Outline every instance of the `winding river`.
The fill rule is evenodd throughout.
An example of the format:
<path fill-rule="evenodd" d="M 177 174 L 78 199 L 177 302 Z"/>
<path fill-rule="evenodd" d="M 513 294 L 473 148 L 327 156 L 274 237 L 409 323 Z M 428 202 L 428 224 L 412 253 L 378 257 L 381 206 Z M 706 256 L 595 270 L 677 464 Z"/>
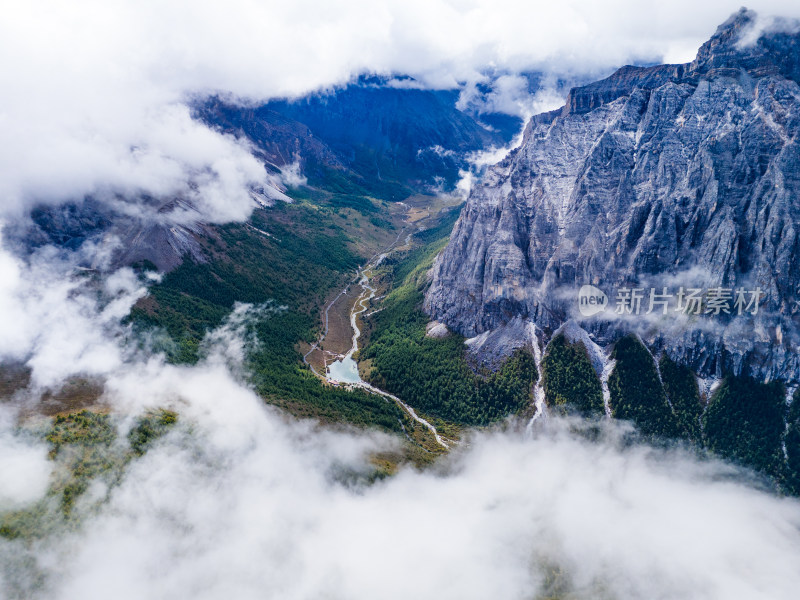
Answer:
<path fill-rule="evenodd" d="M 350 323 L 353 331 L 351 347 L 345 355 L 327 366 L 326 375 L 328 379 L 333 382 L 352 384 L 364 383 L 359 374 L 357 363 L 352 357 L 358 350 L 358 339 L 361 333 L 357 323 L 358 316 L 366 311 L 369 303 L 376 294 L 376 289 L 370 285 L 366 269 L 360 272 L 359 284 L 363 289 L 353 306 L 350 313 Z M 379 260 L 374 266 L 380 264 Z"/>
<path fill-rule="evenodd" d="M 350 324 L 353 331 L 351 347 L 344 356 L 327 365 L 325 373 L 319 373 L 307 359 L 310 354 L 319 347 L 328 332 L 328 320 L 329 310 L 338 299 L 347 292 L 347 286 L 324 308 L 323 331 L 318 339 L 303 357 L 304 363 L 309 366 L 314 374 L 328 383 L 363 389 L 394 402 L 415 421 L 429 430 L 438 444 L 448 450 L 451 445 L 439 434 L 434 425 L 418 415 L 415 410 L 396 396 L 382 390 L 362 380 L 358 371 L 358 366 L 353 356 L 358 350 L 358 340 L 361 334 L 357 321 L 359 316 L 367 310 L 369 303 L 375 296 L 377 292 L 376 288 L 370 284 L 371 271 L 383 261 L 388 253 L 397 245 L 406 229 L 402 229 L 394 241 L 382 252 L 374 256 L 358 273 L 358 284 L 363 289 L 350 310 Z M 405 244 L 409 241 L 413 232 L 406 235 Z"/>

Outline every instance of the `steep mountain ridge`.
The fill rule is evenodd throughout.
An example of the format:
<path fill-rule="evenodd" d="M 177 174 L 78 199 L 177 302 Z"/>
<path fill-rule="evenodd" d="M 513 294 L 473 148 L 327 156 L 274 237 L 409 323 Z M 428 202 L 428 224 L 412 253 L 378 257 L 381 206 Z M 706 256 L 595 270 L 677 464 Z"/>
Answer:
<path fill-rule="evenodd" d="M 473 190 L 447 246 L 435 265 L 425 307 L 432 317 L 467 336 L 493 330 L 520 316 L 551 332 L 574 317 L 601 343 L 609 343 L 626 331 L 636 330 L 651 347 L 664 348 L 671 358 L 706 376 L 732 372 L 795 381 L 800 373 L 796 293 L 800 284 L 800 145 L 800 87 L 797 82 L 800 36 L 793 24 L 780 23 L 758 36 L 760 24 L 755 14 L 744 9 L 720 26 L 691 64 L 624 68 L 602 81 L 572 90 L 564 108 L 534 117 L 526 127 L 522 145 L 492 169 Z M 673 286 L 762 290 L 765 294 L 757 312 L 678 318 L 672 311 L 664 318 L 603 314 L 589 319 L 577 314 L 577 291 L 585 283 L 602 287 L 614 303 L 615 290 Z"/>

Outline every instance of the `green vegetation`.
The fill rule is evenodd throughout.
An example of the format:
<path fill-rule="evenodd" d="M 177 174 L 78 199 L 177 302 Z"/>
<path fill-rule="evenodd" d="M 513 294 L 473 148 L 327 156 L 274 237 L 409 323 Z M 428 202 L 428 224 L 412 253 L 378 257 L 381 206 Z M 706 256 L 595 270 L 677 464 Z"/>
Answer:
<path fill-rule="evenodd" d="M 108 415 L 94 413 L 85 410 L 68 416 L 59 415 L 55 418 L 53 427 L 46 437 L 51 444 L 50 458 L 56 459 L 60 454 L 69 454 L 64 459 L 69 470 L 69 478 L 61 482 L 60 507 L 65 516 L 68 517 L 78 496 L 84 493 L 92 479 L 110 470 L 115 465 L 109 447 L 117 437 Z"/>
<path fill-rule="evenodd" d="M 131 460 L 144 454 L 153 441 L 167 432 L 177 422 L 177 416 L 174 412 L 163 410 L 147 414 L 138 418 L 128 437 L 129 445 L 117 444 L 117 431 L 109 415 L 84 410 L 77 413 L 55 416 L 45 438 L 50 444 L 49 458 L 56 463 L 53 478 L 45 498 L 29 508 L 0 514 L 0 536 L 11 539 L 41 537 L 48 534 L 53 527 L 65 524 L 74 526 L 80 521 L 80 515 L 75 514 L 76 501 L 87 491 L 93 480 L 102 479 L 106 485 L 113 486 L 120 478 L 124 469 Z"/>
<path fill-rule="evenodd" d="M 177 413 L 165 409 L 161 409 L 147 414 L 140 418 L 128 434 L 128 438 L 131 449 L 138 456 L 143 455 L 152 444 L 156 440 L 164 435 L 177 421 Z"/>
<path fill-rule="evenodd" d="M 784 486 L 787 492 L 796 495 L 800 495 L 800 387 L 795 390 L 790 407 L 787 421 L 788 425 L 785 435 L 784 442 L 786 449 L 787 464 L 784 479 Z"/>
<path fill-rule="evenodd" d="M 632 420 L 644 435 L 671 438 L 678 437 L 680 432 L 677 420 L 667 400 L 652 356 L 646 347 L 633 335 L 629 335 L 616 342 L 611 357 L 616 360 L 616 365 L 609 378 L 610 405 L 614 418 Z"/>
<path fill-rule="evenodd" d="M 271 402 L 288 410 L 297 416 L 318 418 L 326 421 L 347 422 L 360 426 L 375 425 L 394 432 L 402 432 L 402 423 L 411 428 L 407 415 L 395 404 L 381 397 L 361 390 L 348 391 L 337 387 L 325 385 L 308 369 L 302 365 L 300 353 L 295 349 L 294 342 L 306 335 L 311 324 L 305 316 L 288 311 L 270 318 L 259 320 L 255 325 L 255 330 L 261 343 L 250 355 L 249 364 L 257 391 Z"/>
<path fill-rule="evenodd" d="M 529 351 L 519 350 L 497 372 L 484 376 L 476 374 L 468 366 L 462 337 L 453 334 L 440 340 L 424 337 L 427 318 L 420 308 L 422 293 L 406 285 L 394 291 L 384 302 L 385 309 L 375 316 L 375 329 L 369 345 L 362 353 L 362 358 L 372 359 L 372 370 L 369 377 L 373 384 L 399 396 L 415 408 L 433 416 L 465 425 L 485 425 L 518 411 L 530 402 L 531 387 L 538 377 L 533 358 Z"/>
<path fill-rule="evenodd" d="M 439 217 L 439 222 L 435 225 L 427 229 L 415 233 L 414 237 L 420 242 L 425 245 L 443 240 L 447 241 L 454 226 L 457 221 L 464 203 L 458 205 L 443 209 Z"/>
<path fill-rule="evenodd" d="M 713 452 L 723 457 L 777 477 L 783 469 L 782 438 L 786 413 L 784 385 L 778 382 L 760 383 L 750 378 L 729 376 L 725 379 L 713 395 L 703 419 L 707 445 Z"/>
<path fill-rule="evenodd" d="M 425 276 L 432 265 L 434 259 L 445 247 L 449 239 L 449 235 L 460 213 L 460 206 L 450 209 L 441 216 L 439 221 L 435 226 L 415 233 L 412 237 L 419 245 L 399 255 L 390 255 L 384 263 L 392 268 L 391 279 L 397 285 L 412 284 L 417 287 L 425 286 Z"/>
<path fill-rule="evenodd" d="M 269 300 L 290 306 L 292 311 L 307 317 L 304 335 L 291 341 L 292 345 L 300 339 L 309 339 L 320 302 L 319 294 L 340 282 L 342 273 L 351 272 L 362 260 L 348 248 L 349 241 L 342 231 L 330 231 L 325 214 L 307 206 L 279 204 L 268 215 L 263 211 L 255 212 L 249 225 L 226 225 L 216 229 L 217 236 L 208 238 L 206 251 L 212 258 L 209 262 L 201 264 L 188 260 L 164 277 L 163 281 L 151 288 L 149 298 L 136 306 L 130 316 L 139 326 L 162 326 L 176 344 L 165 347 L 173 361 L 193 363 L 198 359 L 199 342 L 208 330 L 218 326 L 230 312 L 235 302 L 262 303 Z"/>
<path fill-rule="evenodd" d="M 304 172 L 307 175 L 309 184 L 316 187 L 322 187 L 335 193 L 344 194 L 366 194 L 367 190 L 362 184 L 360 178 L 339 168 L 334 168 L 326 165 L 309 156 L 306 161 Z"/>
<path fill-rule="evenodd" d="M 355 172 L 363 168 L 370 172 L 374 172 L 376 163 L 378 158 L 374 151 L 364 148 L 357 152 L 351 165 L 353 169 L 348 171 L 328 166 L 312 157 L 307 157 L 304 172 L 307 176 L 310 185 L 322 188 L 338 194 L 371 196 L 392 201 L 400 201 L 414 193 L 409 187 L 394 179 L 395 175 L 390 161 L 381 160 L 380 176 L 365 178 Z M 400 173 L 408 176 L 407 172 Z"/>
<path fill-rule="evenodd" d="M 604 413 L 604 406 L 601 383 L 592 365 L 584 344 L 580 342 L 570 343 L 562 333 L 552 339 L 542 360 L 542 374 L 546 400 L 549 406 L 569 410 L 575 410 L 584 415 L 598 415 Z"/>
<path fill-rule="evenodd" d="M 455 335 L 435 340 L 424 335 L 428 319 L 421 309 L 423 295 L 421 287 L 435 255 L 445 245 L 453 220 L 447 225 L 438 229 L 438 234 L 428 243 L 409 252 L 399 260 L 389 261 L 395 288 L 383 301 L 382 310 L 373 317 L 373 327 L 368 344 L 361 354 L 361 358 L 373 361 L 369 378 L 373 384 L 397 395 L 416 409 L 438 418 L 465 425 L 485 425 L 518 411 L 530 402 L 531 389 L 538 376 L 532 355 L 527 350 L 519 350 L 495 373 L 476 374 L 468 365 L 462 336 Z"/>
<path fill-rule="evenodd" d="M 609 381 L 613 417 L 631 419 L 645 435 L 685 439 L 700 447 L 705 446 L 714 454 L 770 476 L 787 493 L 800 495 L 800 393 L 796 392 L 787 418 L 784 385 L 779 382 L 762 383 L 745 376 L 727 376 L 713 394 L 704 412 L 696 378 L 688 367 L 678 365 L 664 355 L 658 363 L 663 383 L 662 388 L 650 354 L 637 338 L 629 336 L 616 343 L 612 357 L 618 361 Z"/>
<path fill-rule="evenodd" d="M 303 202 L 292 204 L 279 203 L 268 211 L 256 211 L 248 224 L 227 225 L 216 229 L 217 236 L 209 239 L 206 251 L 213 259 L 202 265 L 188 260 L 150 289 L 150 296 L 134 308 L 130 318 L 142 329 L 158 327 L 166 331 L 169 338 L 161 345 L 172 361 L 194 363 L 199 357 L 201 340 L 207 331 L 219 326 L 237 301 L 261 305 L 270 302 L 273 310 L 265 311 L 251 326 L 259 342 L 248 357 L 254 386 L 265 399 L 299 416 L 366 426 L 374 425 L 399 433 L 408 417 L 394 404 L 381 397 L 358 390 L 353 392 L 322 384 L 304 364 L 297 343 L 314 341 L 322 301 L 328 291 L 344 283 L 363 259 L 350 249 L 351 242 L 340 227 L 333 226 L 331 210 Z M 373 206 L 368 199 L 334 195 L 334 202 L 361 207 L 362 212 Z"/>
<path fill-rule="evenodd" d="M 355 210 L 366 216 L 378 212 L 378 208 L 367 197 L 363 196 L 348 194 L 337 194 L 330 197 L 328 203 L 332 206 L 338 208 L 350 208 Z"/>
<path fill-rule="evenodd" d="M 71 445 L 78 445 L 86 447 L 108 446 L 115 440 L 116 433 L 107 415 L 84 410 L 67 416 L 59 415 L 55 417 L 53 426 L 46 438 L 51 445 L 50 457 L 55 458 L 63 447 Z"/>
<path fill-rule="evenodd" d="M 681 431 L 681 437 L 688 439 L 694 443 L 702 445 L 701 417 L 703 412 L 703 406 L 701 402 L 699 389 L 696 377 L 688 367 L 676 364 L 665 353 L 659 361 L 659 368 L 665 392 L 670 401 Z"/>
<path fill-rule="evenodd" d="M 781 382 L 762 383 L 744 376 L 727 376 L 713 394 L 704 412 L 696 379 L 688 367 L 677 365 L 665 355 L 658 362 L 664 388 L 658 382 L 649 352 L 636 338 L 629 336 L 617 342 L 613 356 L 619 362 L 609 381 L 613 416 L 633 420 L 644 434 L 685 439 L 700 447 L 705 446 L 716 455 L 768 475 L 788 493 L 800 494 L 800 402 L 795 402 L 800 396 L 797 392 L 787 418 L 784 386 Z M 782 451 L 785 443 L 786 457 Z"/>

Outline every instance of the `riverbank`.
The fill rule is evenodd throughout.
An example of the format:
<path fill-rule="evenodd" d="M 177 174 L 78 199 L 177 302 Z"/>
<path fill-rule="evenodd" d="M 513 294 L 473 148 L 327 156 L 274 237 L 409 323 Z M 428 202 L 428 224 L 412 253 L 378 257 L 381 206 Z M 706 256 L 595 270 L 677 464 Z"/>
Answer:
<path fill-rule="evenodd" d="M 356 276 L 326 304 L 322 312 L 322 331 L 316 342 L 304 352 L 303 359 L 315 375 L 330 385 L 343 386 L 350 389 L 361 389 L 383 397 L 397 405 L 432 438 L 436 445 L 445 450 L 450 449 L 457 441 L 442 436 L 430 421 L 417 414 L 415 410 L 396 396 L 367 383 L 361 378 L 357 361 L 359 342 L 363 328 L 360 320 L 371 310 L 375 310 L 373 303 L 378 291 L 373 281 L 376 271 L 387 255 L 399 249 L 408 249 L 413 233 L 426 229 L 424 223 L 441 211 L 446 202 L 428 202 L 427 206 L 417 201 L 403 205 L 406 210 L 406 226 L 399 231 L 394 241 L 380 252 L 375 254 L 364 266 L 359 269 Z"/>

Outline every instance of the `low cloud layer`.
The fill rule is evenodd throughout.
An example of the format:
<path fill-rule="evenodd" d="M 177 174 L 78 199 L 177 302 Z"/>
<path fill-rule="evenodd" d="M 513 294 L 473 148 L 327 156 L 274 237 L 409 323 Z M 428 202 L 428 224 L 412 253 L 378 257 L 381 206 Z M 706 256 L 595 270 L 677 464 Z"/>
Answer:
<path fill-rule="evenodd" d="M 755 489 L 744 472 L 685 453 L 627 445 L 625 425 L 605 424 L 600 439 L 591 439 L 579 423 L 554 420 L 530 437 L 512 432 L 477 435 L 436 468 L 423 473 L 409 469 L 369 487 L 352 481 L 369 472 L 368 454 L 399 443 L 383 434 L 327 430 L 309 422 L 295 423 L 264 403 L 242 380 L 243 324 L 254 309 L 239 306 L 228 324 L 208 338 L 202 364 L 184 368 L 139 353 L 120 320 L 146 290 L 129 269 L 98 280 L 79 271 L 87 256 L 102 261 L 108 249 L 87 244 L 76 255 L 45 246 L 23 261 L 0 247 L 0 361 L 20 361 L 32 368 L 31 393 L 0 405 L 0 511 L 29 506 L 45 493 L 52 470 L 45 442 L 18 429 L 18 419 L 43 388 L 56 387 L 73 374 L 104 379 L 104 403 L 123 421 L 150 408 L 169 407 L 180 413 L 179 426 L 128 469 L 106 503 L 76 531 L 62 531 L 32 543 L 0 539 L 0 598 L 438 598 L 537 598 L 562 588 L 579 598 L 662 599 L 794 598 L 800 586 L 800 503 Z M 194 96 L 221 89 L 249 99 L 298 94 L 344 81 L 362 70 L 409 73 L 434 87 L 477 79 L 484 68 L 603 69 L 635 59 L 686 60 L 736 6 L 618 2 L 599 7 L 592 3 L 350 2 L 338 4 L 232 2 L 226 4 L 123 2 L 109 3 L 10 2 L 0 24 L 0 146 L 0 217 L 13 220 L 36 202 L 58 202 L 90 195 L 118 203 L 148 195 L 191 199 L 208 221 L 244 219 L 252 206 L 249 190 L 267 177 L 246 147 L 191 120 L 187 104 Z M 501 102 L 523 100 L 519 80 L 510 75 Z M 799 9 L 784 2 L 763 2 L 753 8 L 790 15 Z M 106 489 L 92 489 L 86 494 L 101 498 Z"/>
<path fill-rule="evenodd" d="M 0 215 L 18 215 L 34 203 L 77 200 L 89 194 L 97 198 L 180 197 L 192 201 L 207 221 L 245 219 L 252 205 L 248 191 L 264 182 L 265 172 L 244 146 L 192 120 L 187 104 L 195 96 L 219 91 L 255 101 L 278 95 L 293 96 L 347 81 L 359 72 L 410 73 L 426 85 L 444 87 L 480 80 L 487 70 L 510 73 L 499 84 L 496 109 L 525 112 L 536 108 L 521 95 L 515 73 L 528 68 L 557 74 L 602 72 L 630 61 L 689 61 L 698 47 L 738 5 L 725 1 L 701 4 L 682 0 L 674 3 L 617 1 L 600 4 L 585 0 L 567 2 L 393 1 L 383 3 L 355 0 L 333 3 L 235 0 L 227 3 L 130 1 L 63 3 L 45 0 L 14 0 L 4 5 L 0 28 L 0 165 Z M 800 15 L 796 2 L 762 0 L 751 6 L 765 14 Z"/>
<path fill-rule="evenodd" d="M 15 412 L 0 404 L 0 470 L 3 480 L 0 489 L 0 512 L 21 508 L 42 497 L 47 490 L 53 465 L 47 461 L 47 450 L 35 436 L 22 436 L 15 426 L 16 417 Z M 0 598 L 4 594 L 0 590 Z"/>
<path fill-rule="evenodd" d="M 0 581 L 15 582 L 0 589 L 42 598 L 267 598 L 527 598 L 546 597 L 558 590 L 578 598 L 663 599 L 794 598 L 800 582 L 800 502 L 780 499 L 748 486 L 733 468 L 714 462 L 701 462 L 686 453 L 625 444 L 625 425 L 606 424 L 600 440 L 587 436 L 584 424 L 555 420 L 529 437 L 515 433 L 478 435 L 432 472 L 408 470 L 369 487 L 352 483 L 352 473 L 367 473 L 366 454 L 394 443 L 384 436 L 326 432 L 309 423 L 289 423 L 231 376 L 228 344 L 197 368 L 166 366 L 153 360 L 112 374 L 107 398 L 126 411 L 166 405 L 180 410 L 182 425 L 132 466 L 108 503 L 77 532 L 44 539 L 27 549 L 18 542 L 0 541 L 0 556 L 18 556 L 0 571 Z"/>
<path fill-rule="evenodd" d="M 130 269 L 120 270 L 101 280 L 77 267 L 88 252 L 95 260 L 105 254 L 102 250 L 88 244 L 77 252 L 68 253 L 60 252 L 51 246 L 45 246 L 24 261 L 0 247 L 0 362 L 25 363 L 32 371 L 34 387 L 53 387 L 72 375 L 104 375 L 123 364 L 124 350 L 120 343 L 128 329 L 119 324 L 136 300 L 146 294 L 146 288 Z"/>
<path fill-rule="evenodd" d="M 368 485 L 357 477 L 370 474 L 369 453 L 396 447 L 399 440 L 382 434 L 328 430 L 310 422 L 295 422 L 265 404 L 244 382 L 242 367 L 248 319 L 281 308 L 238 306 L 225 325 L 206 338 L 203 361 L 196 367 L 167 365 L 158 355 L 97 363 L 106 383 L 103 401 L 121 421 L 122 434 L 134 415 L 163 406 L 180 413 L 178 427 L 128 467 L 119 485 L 109 490 L 98 480 L 86 494 L 90 498 L 110 497 L 74 531 L 60 530 L 32 543 L 0 540 L 0 598 L 256 598 L 435 598 L 440 599 L 533 598 L 570 593 L 576 598 L 663 599 L 794 598 L 800 582 L 800 502 L 759 491 L 750 475 L 719 462 L 701 460 L 684 450 L 658 450 L 630 443 L 626 424 L 604 422 L 597 432 L 584 422 L 552 419 L 528 435 L 514 431 L 477 434 L 432 469 L 421 473 L 409 467 L 390 479 Z M 13 427 L 9 404 L 0 425 L 4 489 L 0 508 L 22 508 L 43 496 L 50 468 L 44 443 L 25 437 Z M 93 319 L 73 306 L 62 314 L 76 337 L 104 336 L 108 349 L 125 356 L 124 327 L 110 325 L 99 309 Z M 128 306 L 136 296 L 123 270 L 105 286 Z M 39 369 L 55 378 L 64 372 Z M 67 352 L 67 364 L 81 365 Z"/>

